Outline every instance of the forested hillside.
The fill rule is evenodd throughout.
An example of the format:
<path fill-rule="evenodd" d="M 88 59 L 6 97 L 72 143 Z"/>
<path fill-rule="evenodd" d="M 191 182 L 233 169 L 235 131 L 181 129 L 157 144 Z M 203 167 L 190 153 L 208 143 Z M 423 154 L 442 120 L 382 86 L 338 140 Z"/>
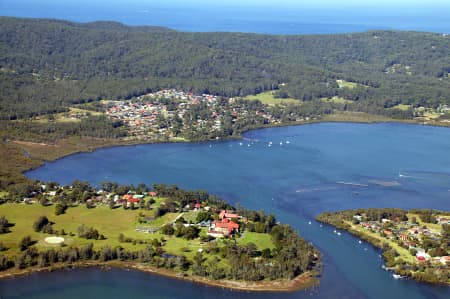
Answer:
<path fill-rule="evenodd" d="M 388 109 L 398 104 L 410 104 L 416 106 L 436 107 L 440 104 L 450 104 L 450 37 L 439 34 L 410 32 L 379 31 L 338 35 L 306 35 L 302 36 L 231 33 L 184 33 L 158 27 L 130 27 L 111 22 L 100 22 L 80 24 L 63 21 L 36 19 L 23 19 L 0 17 L 0 119 L 26 118 L 37 115 L 64 111 L 67 105 L 102 99 L 130 98 L 158 89 L 170 87 L 198 93 L 207 93 L 225 96 L 242 96 L 282 88 L 275 94 L 280 97 L 291 97 L 306 101 L 336 96 L 350 101 L 341 109 L 382 114 Z M 354 83 L 350 86 L 339 86 L 337 80 Z M 402 113 L 413 116 L 411 110 Z"/>

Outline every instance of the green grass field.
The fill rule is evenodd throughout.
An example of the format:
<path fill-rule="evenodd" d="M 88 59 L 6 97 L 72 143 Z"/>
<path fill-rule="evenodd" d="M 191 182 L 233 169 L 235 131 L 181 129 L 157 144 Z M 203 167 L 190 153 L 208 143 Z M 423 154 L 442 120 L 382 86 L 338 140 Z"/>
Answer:
<path fill-rule="evenodd" d="M 264 250 L 262 249 L 268 248 L 272 249 L 276 247 L 275 246 L 270 235 L 268 234 L 257 233 L 253 232 L 248 232 L 248 231 L 243 234 L 243 235 L 238 241 L 238 243 L 242 245 L 244 244 L 253 243 L 257 246 L 259 250 Z"/>
<path fill-rule="evenodd" d="M 128 249 L 136 250 L 145 247 L 145 244 L 120 243 L 118 240 L 119 233 L 123 233 L 126 237 L 139 240 L 151 240 L 155 238 L 161 239 L 162 235 L 158 233 L 150 234 L 135 231 L 136 226 L 146 226 L 136 223 L 141 210 L 126 210 L 119 208 L 111 210 L 108 206 L 100 206 L 92 209 L 88 209 L 84 206 L 69 208 L 66 213 L 58 216 L 54 216 L 54 206 L 50 206 L 44 207 L 38 204 L 31 205 L 19 204 L 7 204 L 0 205 L 0 216 L 5 216 L 9 222 L 15 224 L 11 229 L 10 233 L 0 235 L 0 241 L 10 249 L 5 253 L 13 255 L 19 253 L 18 244 L 24 236 L 30 235 L 37 243 L 37 248 L 44 248 L 49 247 L 43 240 L 50 235 L 34 231 L 32 227 L 33 223 L 41 216 L 46 216 L 50 221 L 56 223 L 52 226 L 56 230 L 63 230 L 68 234 L 72 233 L 76 236 L 65 236 L 68 245 L 82 245 L 92 242 L 97 249 L 105 245 L 114 246 L 121 246 Z M 108 239 L 106 240 L 88 240 L 76 237 L 77 228 L 82 224 L 96 229 Z M 178 215 L 169 213 L 163 217 L 156 219 L 154 223 L 149 224 L 149 226 L 156 226 L 172 220 Z"/>
<path fill-rule="evenodd" d="M 176 255 L 184 255 L 188 258 L 191 259 L 197 254 L 198 250 L 203 248 L 203 243 L 202 245 L 199 239 L 192 240 L 188 240 L 183 238 L 178 238 L 173 236 L 169 237 L 170 236 L 165 236 L 166 241 L 166 245 L 164 246 L 164 250 L 168 253 Z M 187 251 L 184 249 L 188 249 Z"/>
<path fill-rule="evenodd" d="M 413 106 L 409 105 L 403 104 L 398 104 L 398 105 L 391 107 L 394 109 L 398 109 L 404 111 L 405 111 L 411 108 Z"/>
<path fill-rule="evenodd" d="M 81 120 L 82 119 L 68 117 L 70 116 L 68 115 L 72 113 L 74 114 L 78 114 L 76 113 L 82 114 L 86 113 L 95 116 L 102 115 L 105 113 L 94 111 L 81 109 L 73 107 L 69 107 L 69 111 L 68 113 L 62 112 L 64 113 L 59 113 L 53 114 L 54 118 L 54 120 L 58 123 L 76 122 L 80 122 Z M 41 123 L 48 123 L 49 121 L 48 117 L 37 117 L 34 121 Z"/>
<path fill-rule="evenodd" d="M 168 223 L 172 223 L 180 214 L 181 213 L 168 213 L 163 216 L 157 218 L 148 225 L 152 226 L 156 226 L 160 227 Z M 151 215 L 153 215 L 153 213 L 148 213 Z M 145 226 L 144 224 L 143 226 Z"/>
<path fill-rule="evenodd" d="M 204 249 L 211 245 L 204 243 L 199 239 L 191 240 L 164 235 L 160 232 L 152 233 L 145 233 L 136 231 L 136 227 L 159 227 L 172 222 L 180 215 L 190 219 L 195 217 L 197 213 L 193 212 L 182 213 L 168 213 L 148 223 L 139 223 L 140 215 L 153 216 L 153 211 L 139 210 L 125 210 L 121 207 L 112 210 L 107 206 L 98 206 L 89 210 L 83 205 L 67 209 L 65 214 L 56 216 L 54 213 L 55 209 L 53 205 L 45 207 L 39 204 L 30 205 L 6 203 L 0 206 L 0 216 L 5 216 L 14 226 L 10 227 L 11 232 L 6 234 L 0 234 L 0 241 L 9 249 L 3 253 L 9 256 L 15 256 L 20 253 L 19 244 L 23 237 L 28 236 L 37 242 L 35 246 L 40 250 L 56 247 L 45 243 L 44 239 L 52 235 L 33 231 L 33 223 L 41 216 L 45 216 L 53 223 L 53 229 L 59 231 L 63 230 L 68 234 L 63 236 L 65 240 L 65 245 L 81 246 L 92 242 L 97 250 L 107 245 L 113 248 L 119 246 L 132 251 L 143 249 L 154 239 L 165 240 L 163 250 L 167 253 L 175 255 L 184 255 L 191 260 L 197 253 L 199 249 Z M 261 250 L 268 248 L 272 249 L 275 247 L 270 235 L 251 232 L 246 232 L 237 240 L 240 245 L 253 243 Z M 82 223 L 87 227 L 93 227 L 106 237 L 106 240 L 89 240 L 77 237 L 77 230 Z M 130 242 L 119 242 L 118 238 L 121 233 L 126 237 L 138 241 L 134 244 Z M 207 228 L 201 228 L 200 237 L 207 234 Z M 164 200 L 161 198 L 155 198 L 157 207 Z M 217 244 L 220 246 L 228 240 L 217 240 Z M 205 259 L 213 258 L 208 254 L 204 253 Z M 220 262 L 225 266 L 226 262 Z M 143 240 L 143 244 L 138 243 Z"/>
<path fill-rule="evenodd" d="M 270 105 L 283 104 L 301 104 L 301 101 L 296 99 L 290 98 L 283 99 L 277 98 L 275 98 L 273 94 L 275 92 L 271 91 L 267 91 L 256 95 L 252 95 L 244 97 L 245 100 L 256 100 L 256 99 L 260 101 L 264 104 Z"/>

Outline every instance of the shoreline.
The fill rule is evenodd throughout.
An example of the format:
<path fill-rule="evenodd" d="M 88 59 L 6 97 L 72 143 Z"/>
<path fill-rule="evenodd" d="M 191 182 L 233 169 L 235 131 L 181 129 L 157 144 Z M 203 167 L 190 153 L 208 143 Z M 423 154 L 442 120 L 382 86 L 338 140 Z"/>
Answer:
<path fill-rule="evenodd" d="M 257 292 L 275 292 L 279 293 L 288 292 L 292 292 L 311 288 L 318 285 L 319 281 L 314 275 L 315 270 L 308 271 L 290 280 L 262 281 L 244 281 L 222 280 L 212 280 L 205 277 L 190 275 L 181 272 L 177 272 L 167 269 L 144 265 L 139 263 L 112 261 L 108 262 L 85 261 L 69 264 L 57 264 L 41 268 L 36 266 L 24 269 L 15 269 L 15 268 L 0 272 L 0 280 L 9 279 L 14 279 L 20 277 L 50 272 L 67 270 L 89 268 L 98 268 L 107 271 L 112 268 L 136 271 L 178 280 L 219 288 L 227 289 L 236 291 Z"/>

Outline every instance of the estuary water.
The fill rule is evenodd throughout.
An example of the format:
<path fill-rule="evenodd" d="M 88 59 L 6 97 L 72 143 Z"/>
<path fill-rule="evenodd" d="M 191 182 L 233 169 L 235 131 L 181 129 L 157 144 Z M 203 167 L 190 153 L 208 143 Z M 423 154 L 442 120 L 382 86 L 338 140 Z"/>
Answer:
<path fill-rule="evenodd" d="M 424 285 L 407 280 L 394 280 L 391 273 L 383 270 L 379 251 L 366 243 L 359 244 L 358 239 L 344 232 L 339 236 L 333 233 L 333 229 L 315 222 L 314 218 L 319 212 L 364 207 L 428 208 L 450 210 L 450 129 L 424 126 L 390 123 L 374 124 L 322 123 L 317 124 L 257 130 L 247 133 L 244 140 L 237 141 L 190 144 L 158 144 L 116 147 L 101 149 L 94 152 L 77 154 L 52 162 L 26 174 L 30 178 L 56 181 L 67 184 L 78 178 L 96 184 L 106 180 L 137 184 L 141 182 L 175 184 L 187 189 L 205 189 L 233 203 L 275 214 L 280 221 L 290 224 L 322 251 L 324 264 L 320 286 L 315 289 L 286 294 L 256 294 L 231 291 L 197 285 L 133 271 L 86 269 L 34 275 L 0 282 L 0 294 L 5 298 L 209 298 L 353 298 L 449 298 L 450 288 Z"/>

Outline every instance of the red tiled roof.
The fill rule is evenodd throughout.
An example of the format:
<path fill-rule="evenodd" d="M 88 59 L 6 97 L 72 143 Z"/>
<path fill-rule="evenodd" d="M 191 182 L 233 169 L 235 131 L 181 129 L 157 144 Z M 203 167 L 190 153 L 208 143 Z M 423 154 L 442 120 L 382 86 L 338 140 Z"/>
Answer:
<path fill-rule="evenodd" d="M 426 260 L 424 256 L 416 256 L 416 260 L 420 262 L 425 262 Z"/>
<path fill-rule="evenodd" d="M 216 228 L 220 228 L 227 229 L 230 233 L 234 230 L 240 229 L 239 228 L 239 224 L 233 222 L 226 219 L 223 221 L 218 221 L 214 222 L 214 224 Z"/>
<path fill-rule="evenodd" d="M 228 213 L 227 211 L 223 210 L 222 210 L 219 215 L 220 220 L 221 219 L 228 218 L 228 219 L 233 218 L 239 218 L 239 215 L 238 214 Z"/>

